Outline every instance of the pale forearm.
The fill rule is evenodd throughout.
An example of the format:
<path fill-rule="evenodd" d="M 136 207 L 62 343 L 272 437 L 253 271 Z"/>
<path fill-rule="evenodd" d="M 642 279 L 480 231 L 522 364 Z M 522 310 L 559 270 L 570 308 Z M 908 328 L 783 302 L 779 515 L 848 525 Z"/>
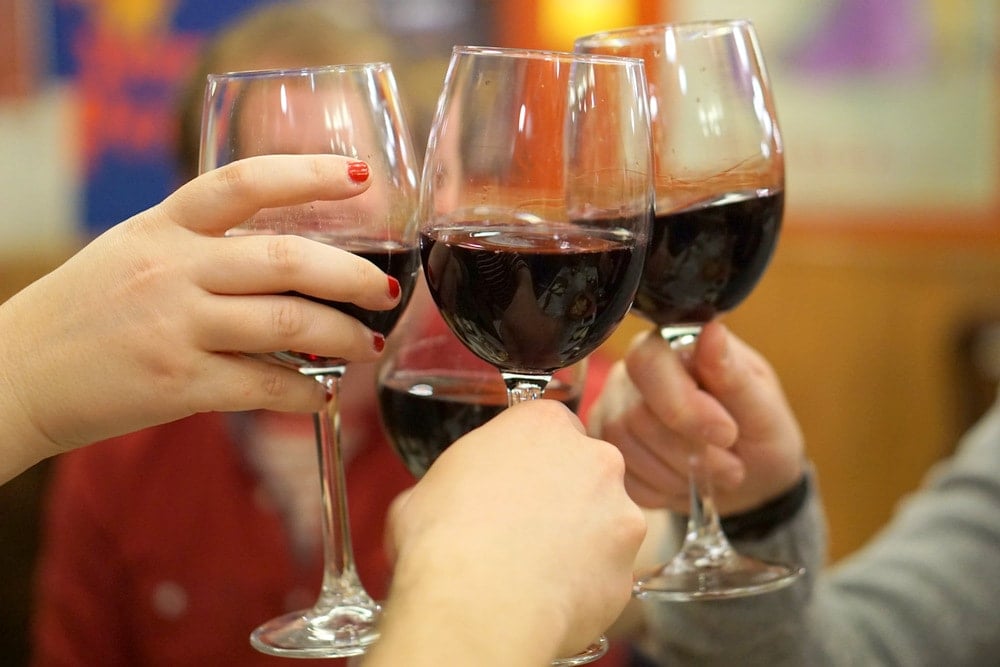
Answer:
<path fill-rule="evenodd" d="M 381 624 L 381 638 L 365 659 L 363 667 L 394 667 L 404 664 L 410 667 L 437 667 L 441 665 L 475 665 L 479 667 L 540 666 L 549 664 L 558 651 L 557 640 L 564 632 L 556 626 L 559 615 L 524 608 L 518 601 L 530 602 L 531 595 L 519 595 L 513 590 L 507 590 L 505 599 L 497 599 L 494 581 L 478 590 L 476 579 L 461 571 L 433 573 L 430 568 L 408 569 L 416 575 L 408 577 L 406 565 L 398 566 L 394 582 Z M 494 572 L 491 577 L 503 577 L 503 572 Z"/>
<path fill-rule="evenodd" d="M 9 434 L 9 430 L 4 426 L 0 426 L 0 469 L 0 485 L 5 483 L 44 458 L 36 450 L 26 446 Z M 3 419 L 4 412 L 0 409 L 0 419 Z"/>
<path fill-rule="evenodd" d="M 5 332 L 0 343 L 0 485 L 44 458 L 55 453 L 55 445 L 32 423 L 20 388 L 23 382 L 35 380 L 42 382 L 41 378 L 25 378 L 21 361 L 31 358 L 31 350 L 24 349 L 23 338 L 12 314 L 11 305 L 7 303 L 0 305 L 0 331 Z"/>

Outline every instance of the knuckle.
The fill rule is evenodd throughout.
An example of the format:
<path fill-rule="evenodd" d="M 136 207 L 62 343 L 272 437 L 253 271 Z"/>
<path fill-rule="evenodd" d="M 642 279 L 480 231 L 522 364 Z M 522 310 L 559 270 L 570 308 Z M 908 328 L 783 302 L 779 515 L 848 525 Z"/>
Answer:
<path fill-rule="evenodd" d="M 224 189 L 238 195 L 251 187 L 250 182 L 252 179 L 249 168 L 244 163 L 237 161 L 238 162 L 229 163 L 219 168 L 215 171 L 216 177 Z"/>
<path fill-rule="evenodd" d="M 650 406 L 650 410 L 655 417 L 666 426 L 671 429 L 677 431 L 683 431 L 683 426 L 685 422 L 686 411 L 678 406 L 675 402 L 668 400 L 661 400 L 658 405 Z"/>
<path fill-rule="evenodd" d="M 369 291 L 374 285 L 378 284 L 381 273 L 377 267 L 369 261 L 359 258 L 352 265 L 352 287 L 356 295 L 359 296 Z"/>
<path fill-rule="evenodd" d="M 560 402 L 549 400 L 535 402 L 540 413 L 539 417 L 549 423 L 553 422 L 560 419 L 564 420 L 568 417 L 566 408 Z"/>
<path fill-rule="evenodd" d="M 626 519 L 623 523 L 628 533 L 636 543 L 641 543 L 647 532 L 648 527 L 645 513 L 638 503 L 629 499 L 628 508 Z"/>
<path fill-rule="evenodd" d="M 777 376 L 772 366 L 767 362 L 762 359 L 749 362 L 746 370 L 751 382 L 766 383 L 772 383 L 777 382 Z"/>
<path fill-rule="evenodd" d="M 277 301 L 272 312 L 272 326 L 275 333 L 282 338 L 292 338 L 303 330 L 306 318 L 303 306 L 297 299 L 284 298 Z"/>
<path fill-rule="evenodd" d="M 274 270 L 283 274 L 293 273 L 297 271 L 302 261 L 302 254 L 294 236 L 267 236 L 267 261 Z"/>
<path fill-rule="evenodd" d="M 608 474 L 618 479 L 623 479 L 626 472 L 626 465 L 624 456 L 618 448 L 609 443 L 603 443 L 598 452 L 603 466 L 607 470 Z"/>
<path fill-rule="evenodd" d="M 272 399 L 276 399 L 284 396 L 289 391 L 289 383 L 285 373 L 276 367 L 273 369 L 268 369 L 261 381 L 261 389 L 264 396 Z"/>
<path fill-rule="evenodd" d="M 329 160 L 325 160 L 318 157 L 312 157 L 309 162 L 309 171 L 316 184 L 322 184 L 331 182 L 334 178 Z"/>

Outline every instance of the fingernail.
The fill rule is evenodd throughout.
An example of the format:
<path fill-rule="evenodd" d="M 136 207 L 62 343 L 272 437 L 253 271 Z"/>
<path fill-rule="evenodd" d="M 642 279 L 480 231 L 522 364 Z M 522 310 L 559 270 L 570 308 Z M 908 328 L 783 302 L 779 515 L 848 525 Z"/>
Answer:
<path fill-rule="evenodd" d="M 388 278 L 388 292 L 390 297 L 394 299 L 400 295 L 401 289 L 399 281 L 390 275 Z"/>
<path fill-rule="evenodd" d="M 347 171 L 349 178 L 356 183 L 362 183 L 368 180 L 369 176 L 369 167 L 365 162 L 359 161 L 355 161 L 348 164 Z"/>
<path fill-rule="evenodd" d="M 385 336 L 380 333 L 375 333 L 373 337 L 373 346 L 376 352 L 382 352 L 385 346 Z"/>

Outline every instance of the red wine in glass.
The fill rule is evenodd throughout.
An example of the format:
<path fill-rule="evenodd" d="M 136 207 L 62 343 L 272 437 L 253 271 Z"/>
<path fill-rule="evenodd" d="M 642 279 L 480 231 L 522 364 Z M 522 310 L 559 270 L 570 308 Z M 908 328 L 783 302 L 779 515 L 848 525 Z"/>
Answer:
<path fill-rule="evenodd" d="M 394 328 L 409 303 L 420 267 L 420 257 L 418 246 L 406 246 L 393 242 L 360 241 L 350 244 L 338 244 L 338 246 L 370 261 L 387 274 L 395 278 L 400 283 L 400 302 L 392 309 L 379 311 L 364 309 L 352 303 L 332 301 L 305 295 L 299 296 L 337 309 L 355 318 L 372 330 L 387 336 Z M 275 358 L 299 368 L 301 372 L 308 374 L 321 374 L 325 368 L 334 367 L 345 363 L 342 359 L 326 358 L 310 354 L 291 351 L 274 352 Z"/>
<path fill-rule="evenodd" d="M 680 324 L 706 323 L 719 314 L 729 311 L 745 299 L 755 287 L 771 259 L 780 231 L 784 202 L 783 191 L 760 193 L 749 191 L 727 194 L 676 212 L 657 215 L 654 219 L 651 242 L 633 309 L 662 328 Z"/>
<path fill-rule="evenodd" d="M 637 26 L 579 37 L 573 45 L 576 52 L 642 58 L 646 65 L 655 163 L 656 216 L 642 281 L 634 305 L 635 312 L 652 321 L 663 339 L 672 349 L 685 352 L 695 345 L 703 324 L 739 305 L 756 286 L 771 258 L 780 230 L 784 204 L 784 149 L 769 81 L 754 25 L 745 19 Z M 792 583 L 803 571 L 797 565 L 765 562 L 738 554 L 724 534 L 700 454 L 689 455 L 690 507 L 688 525 L 681 549 L 669 562 L 637 575 L 634 592 L 637 597 L 676 601 L 729 598 L 772 591 Z"/>
<path fill-rule="evenodd" d="M 478 374 L 429 376 L 421 372 L 407 372 L 403 371 L 391 376 L 378 385 L 378 399 L 383 427 L 394 449 L 414 476 L 420 478 L 448 446 L 470 431 L 486 423 L 507 407 L 507 395 L 505 385 L 497 377 L 491 383 Z M 557 377 L 546 386 L 545 395 L 547 399 L 559 400 L 575 412 L 580 408 L 581 387 L 561 382 Z"/>
<path fill-rule="evenodd" d="M 495 224 L 458 225 L 424 231 L 420 235 L 421 254 L 428 286 L 442 316 L 458 337 L 478 356 L 504 371 L 549 372 L 575 363 L 590 353 L 612 333 L 630 308 L 643 264 L 643 248 L 636 249 L 636 240 L 618 225 L 588 227 L 578 224 L 513 224 L 500 221 Z"/>

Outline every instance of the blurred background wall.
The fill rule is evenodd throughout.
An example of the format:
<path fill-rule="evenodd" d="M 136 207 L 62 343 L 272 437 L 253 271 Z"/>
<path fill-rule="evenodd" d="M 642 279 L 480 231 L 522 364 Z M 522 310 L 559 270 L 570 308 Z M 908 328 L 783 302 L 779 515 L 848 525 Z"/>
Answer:
<path fill-rule="evenodd" d="M 757 24 L 771 73 L 786 146 L 788 174 L 786 219 L 778 252 L 757 291 L 725 321 L 773 362 L 800 417 L 827 501 L 834 560 L 856 548 L 884 522 L 901 496 L 916 486 L 930 465 L 951 451 L 959 434 L 993 399 L 1000 354 L 1000 103 L 997 2 L 991 0 L 377 0 L 319 0 L 342 8 L 345 20 L 371 22 L 394 34 L 412 56 L 397 64 L 417 143 L 422 145 L 451 45 L 460 42 L 568 50 L 575 35 L 613 27 L 675 19 L 749 17 Z M 50 269 L 97 232 L 155 203 L 178 184 L 173 168 L 172 99 L 199 45 L 224 22 L 264 0 L 0 0 L 0 299 Z M 44 462 L 0 489 L 0 651 L 7 664 L 22 664 L 28 654 L 24 636 L 39 497 L 45 478 Z M 630 317 L 606 347 L 617 355 L 646 324 Z"/>

